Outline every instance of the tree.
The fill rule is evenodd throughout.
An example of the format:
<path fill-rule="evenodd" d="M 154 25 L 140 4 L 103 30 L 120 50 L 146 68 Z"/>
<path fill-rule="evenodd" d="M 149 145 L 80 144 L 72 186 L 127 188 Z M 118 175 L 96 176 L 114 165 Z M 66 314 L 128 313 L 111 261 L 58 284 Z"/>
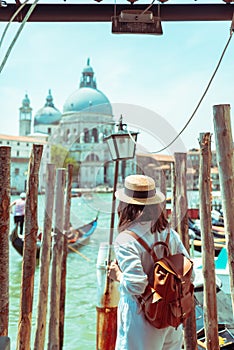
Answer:
<path fill-rule="evenodd" d="M 68 163 L 73 165 L 73 175 L 74 177 L 78 176 L 79 168 L 79 163 L 75 158 L 71 156 L 69 150 L 68 150 L 64 147 L 60 145 L 52 145 L 51 150 L 51 161 L 54 165 L 55 163 L 56 168 L 67 168 Z"/>

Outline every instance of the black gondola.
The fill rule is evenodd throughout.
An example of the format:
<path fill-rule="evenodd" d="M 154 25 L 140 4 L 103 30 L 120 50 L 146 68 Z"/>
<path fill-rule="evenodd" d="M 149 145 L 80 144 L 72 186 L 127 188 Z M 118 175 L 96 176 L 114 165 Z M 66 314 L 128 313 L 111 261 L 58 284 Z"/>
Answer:
<path fill-rule="evenodd" d="M 87 224 L 81 226 L 75 229 L 68 233 L 68 252 L 71 252 L 73 250 L 85 245 L 89 242 L 91 236 L 94 232 L 97 226 L 98 215 L 97 214 L 96 218 Z M 10 238 L 12 245 L 17 252 L 22 256 L 23 256 L 23 248 L 24 242 L 23 238 L 18 235 L 18 225 L 16 224 L 11 233 Z M 37 245 L 37 252 L 36 254 L 38 260 L 40 253 L 41 242 L 38 238 Z"/>
<path fill-rule="evenodd" d="M 200 246 L 202 245 L 201 240 L 201 234 L 200 229 L 194 222 L 190 217 L 188 221 L 189 224 L 190 244 L 193 248 L 195 250 L 199 252 L 201 252 L 202 247 Z M 217 257 L 220 252 L 222 248 L 226 246 L 225 233 L 221 230 L 225 230 L 222 228 L 220 228 L 220 232 L 213 224 L 211 232 L 212 232 L 214 239 L 215 256 Z"/>

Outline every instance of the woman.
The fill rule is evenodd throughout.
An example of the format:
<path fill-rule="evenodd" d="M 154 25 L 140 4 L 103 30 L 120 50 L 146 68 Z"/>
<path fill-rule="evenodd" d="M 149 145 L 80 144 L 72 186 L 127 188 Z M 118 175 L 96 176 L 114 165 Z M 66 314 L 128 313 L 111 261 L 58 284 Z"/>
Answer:
<path fill-rule="evenodd" d="M 180 326 L 176 329 L 172 327 L 157 329 L 146 320 L 137 300 L 137 296 L 141 295 L 144 291 L 147 285 L 152 280 L 149 276 L 153 264 L 150 255 L 135 238 L 130 235 L 127 231 L 132 231 L 144 239 L 146 243 L 151 247 L 155 241 L 165 241 L 168 233 L 168 222 L 164 215 L 163 208 L 165 201 L 165 196 L 160 192 L 156 190 L 154 180 L 148 176 L 138 175 L 130 175 L 125 180 L 125 184 L 123 189 L 116 191 L 115 195 L 120 202 L 118 208 L 119 221 L 118 228 L 119 234 L 115 241 L 115 252 L 118 263 L 112 261 L 109 271 L 109 275 L 112 279 L 120 282 L 120 299 L 118 307 L 118 325 L 116 345 L 115 350 L 179 350 L 182 348 L 183 336 L 182 327 Z M 170 234 L 169 247 L 172 254 L 178 253 L 182 253 L 187 256 L 189 256 L 178 235 L 174 230 L 170 229 Z M 160 245 L 156 251 L 158 258 L 163 257 L 163 249 Z"/>

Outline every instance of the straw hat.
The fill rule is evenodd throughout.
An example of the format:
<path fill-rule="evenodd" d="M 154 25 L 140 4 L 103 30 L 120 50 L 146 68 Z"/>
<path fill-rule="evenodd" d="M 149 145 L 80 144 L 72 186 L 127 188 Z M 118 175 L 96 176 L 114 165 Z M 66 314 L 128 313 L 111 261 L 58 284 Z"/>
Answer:
<path fill-rule="evenodd" d="M 27 193 L 23 192 L 20 194 L 20 198 L 25 199 L 26 198 L 26 194 Z"/>
<path fill-rule="evenodd" d="M 163 193 L 157 190 L 155 184 L 154 180 L 150 177 L 142 175 L 131 175 L 126 177 L 124 185 L 124 188 L 117 190 L 115 193 L 116 198 L 123 202 L 131 204 L 142 205 L 146 205 L 157 204 L 161 203 L 165 201 L 165 197 Z"/>

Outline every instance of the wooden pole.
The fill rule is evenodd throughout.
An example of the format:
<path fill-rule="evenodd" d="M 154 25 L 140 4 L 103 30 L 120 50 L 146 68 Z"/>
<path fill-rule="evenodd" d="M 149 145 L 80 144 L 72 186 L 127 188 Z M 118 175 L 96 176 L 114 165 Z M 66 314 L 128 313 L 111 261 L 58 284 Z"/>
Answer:
<path fill-rule="evenodd" d="M 53 239 L 52 261 L 51 278 L 50 310 L 49 331 L 48 350 L 52 350 L 59 349 L 59 343 L 60 345 L 59 336 L 60 310 L 61 274 L 62 257 L 63 247 L 63 240 L 64 236 L 63 232 L 64 226 L 64 195 L 66 176 L 66 169 L 57 169 L 56 180 L 56 191 L 55 214 L 55 225 Z"/>
<path fill-rule="evenodd" d="M 188 252 L 190 251 L 189 243 L 188 228 L 188 214 L 187 191 L 187 153 L 175 153 L 175 177 L 176 181 L 175 196 L 175 202 L 176 210 L 175 208 L 176 216 L 176 227 L 179 234 L 184 245 Z M 190 317 L 186 320 L 184 328 L 184 334 L 185 350 L 192 350 L 197 349 L 196 325 L 195 306 L 195 301 L 194 303 Z"/>
<path fill-rule="evenodd" d="M 36 329 L 34 346 L 34 350 L 44 349 L 45 336 L 46 328 L 46 322 L 48 299 L 48 294 L 49 272 L 50 261 L 51 253 L 51 241 L 52 221 L 54 201 L 55 170 L 55 164 L 47 164 L 47 179 L 46 190 L 45 194 L 46 196 L 44 216 L 44 225 L 42 239 L 42 243 L 40 253 L 40 276 L 38 305 L 37 322 Z"/>
<path fill-rule="evenodd" d="M 211 230 L 211 203 L 210 180 L 211 158 L 211 137 L 210 133 L 201 133 L 199 139 L 201 155 L 200 158 L 199 183 L 200 195 L 200 221 L 201 231 L 202 253 L 202 269 L 204 277 L 204 319 L 206 343 L 206 349 L 211 350 L 219 350 L 218 327 L 217 312 L 216 289 L 214 258 L 214 242 Z"/>
<path fill-rule="evenodd" d="M 39 173 L 40 164 L 43 150 L 43 146 L 34 144 L 29 162 L 28 185 L 26 197 L 25 212 L 25 233 L 24 242 L 23 259 L 22 274 L 21 287 L 20 310 L 17 343 L 17 350 L 30 350 L 31 323 L 32 319 L 33 296 L 34 290 L 34 280 L 36 261 L 36 255 L 37 247 L 36 245 L 38 229 L 37 214 L 37 209 Z"/>
<path fill-rule="evenodd" d="M 8 336 L 9 309 L 9 238 L 10 216 L 9 212 L 10 198 L 10 167 L 11 147 L 1 146 L 0 149 L 0 210 L 0 282 L 1 280 L 0 287 L 0 336 Z"/>
<path fill-rule="evenodd" d="M 231 128 L 230 105 L 217 105 L 213 107 L 214 119 L 214 126 L 216 147 L 220 181 L 224 219 L 225 227 L 225 231 L 227 246 L 229 266 L 230 284 L 233 313 L 234 315 L 234 165 L 233 142 Z"/>
<path fill-rule="evenodd" d="M 70 228 L 70 219 L 71 197 L 72 180 L 73 170 L 73 166 L 72 164 L 68 164 L 68 177 L 66 189 L 65 213 L 64 224 L 64 229 L 65 233 L 63 241 L 62 265 L 61 280 L 61 284 L 60 307 L 60 314 L 59 333 L 60 345 L 59 349 L 62 350 L 63 346 L 64 334 L 64 322 L 65 308 L 66 286 L 66 270 L 68 246 L 67 237 L 66 232 L 68 232 Z"/>

